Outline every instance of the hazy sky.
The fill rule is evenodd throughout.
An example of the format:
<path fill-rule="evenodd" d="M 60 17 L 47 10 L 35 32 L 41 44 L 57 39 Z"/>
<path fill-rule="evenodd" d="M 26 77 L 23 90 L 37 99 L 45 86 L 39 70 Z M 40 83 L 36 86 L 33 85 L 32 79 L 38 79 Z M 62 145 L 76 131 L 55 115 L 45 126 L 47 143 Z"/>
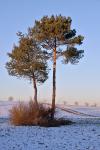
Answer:
<path fill-rule="evenodd" d="M 85 55 L 78 65 L 64 65 L 59 62 L 57 64 L 57 98 L 56 96 L 57 101 L 61 100 L 65 100 L 70 103 L 76 101 L 83 102 L 89 101 L 90 103 L 95 102 L 100 103 L 100 45 L 100 37 L 99 39 L 100 31 L 100 0 L 35 0 L 0 0 L 0 99 L 6 99 L 10 96 L 12 96 L 16 99 L 29 99 L 30 96 L 33 96 L 33 90 L 32 86 L 29 81 L 22 79 L 18 79 L 14 77 L 9 76 L 5 67 L 5 63 L 8 61 L 7 52 L 11 52 L 14 43 L 17 43 L 18 39 L 16 35 L 17 31 L 27 32 L 27 28 L 33 26 L 35 19 L 39 19 L 45 15 L 53 15 L 51 14 L 57 15 L 61 14 L 65 16 L 70 16 L 72 19 L 72 28 L 76 28 L 77 34 L 83 34 L 85 38 L 83 45 L 79 48 L 85 50 Z M 39 99 L 45 99 L 50 100 L 52 95 L 52 72 L 50 72 L 48 81 L 45 84 L 38 87 L 38 93 Z"/>

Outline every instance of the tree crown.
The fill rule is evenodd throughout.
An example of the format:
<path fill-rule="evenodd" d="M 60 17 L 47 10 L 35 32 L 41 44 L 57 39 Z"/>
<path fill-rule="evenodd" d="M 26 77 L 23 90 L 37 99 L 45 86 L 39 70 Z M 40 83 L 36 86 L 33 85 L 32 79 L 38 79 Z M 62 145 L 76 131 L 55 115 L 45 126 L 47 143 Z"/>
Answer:
<path fill-rule="evenodd" d="M 74 47 L 77 45 L 81 45 L 83 41 L 84 37 L 80 35 L 76 36 L 76 31 L 74 28 L 72 31 L 71 26 L 72 21 L 70 17 L 66 18 L 65 16 L 57 15 L 56 16 L 52 15 L 51 17 L 45 16 L 39 21 L 35 21 L 35 23 L 34 27 L 29 29 L 30 30 L 30 34 L 33 38 L 37 40 L 39 44 L 43 49 L 47 51 L 48 50 L 54 50 L 56 47 L 56 54 L 58 55 L 57 59 L 60 56 L 64 56 L 64 60 L 66 59 L 65 63 L 66 62 L 67 63 L 69 62 L 73 64 L 80 61 L 77 61 L 84 56 L 83 55 L 84 51 L 83 50 L 79 50 L 76 48 Z M 50 53 L 52 57 L 53 51 L 50 52 L 52 53 L 48 52 L 49 53 Z M 73 56 L 71 55 L 69 55 L 69 53 L 73 53 Z M 74 58 L 72 59 L 72 56 Z M 65 49 L 63 48 L 66 47 Z M 76 59 L 76 61 L 74 60 Z"/>
<path fill-rule="evenodd" d="M 48 68 L 46 60 L 44 56 L 44 54 L 38 46 L 37 47 L 36 41 L 29 37 L 24 35 L 25 36 L 23 36 L 19 34 L 19 42 L 18 46 L 14 45 L 12 52 L 13 53 L 8 53 L 9 58 L 10 56 L 10 60 L 11 61 L 7 62 L 6 67 L 8 71 L 9 74 L 13 76 L 22 77 L 30 79 L 32 79 L 34 75 L 36 79 L 39 83 L 43 83 L 48 77 Z"/>

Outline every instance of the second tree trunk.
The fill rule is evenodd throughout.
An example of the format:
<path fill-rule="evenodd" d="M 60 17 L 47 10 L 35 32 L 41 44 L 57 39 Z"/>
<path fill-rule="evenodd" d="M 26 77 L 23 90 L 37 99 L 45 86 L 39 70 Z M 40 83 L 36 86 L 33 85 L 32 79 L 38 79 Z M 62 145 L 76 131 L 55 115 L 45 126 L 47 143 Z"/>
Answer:
<path fill-rule="evenodd" d="M 51 118 L 54 119 L 55 108 L 55 104 L 56 92 L 56 37 L 55 39 L 55 48 L 53 50 L 53 88 L 52 101 L 52 113 Z"/>
<path fill-rule="evenodd" d="M 34 74 L 33 75 L 33 81 L 34 93 L 34 101 L 37 108 L 38 108 L 37 93 L 37 89 L 36 80 Z"/>

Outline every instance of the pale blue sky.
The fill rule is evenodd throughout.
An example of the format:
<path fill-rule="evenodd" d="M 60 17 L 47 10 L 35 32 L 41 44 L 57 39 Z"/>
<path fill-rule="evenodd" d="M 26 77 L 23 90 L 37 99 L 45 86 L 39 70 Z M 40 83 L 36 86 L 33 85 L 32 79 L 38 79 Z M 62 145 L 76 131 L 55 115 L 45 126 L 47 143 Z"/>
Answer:
<path fill-rule="evenodd" d="M 99 39 L 100 31 L 100 1 L 98 0 L 40 0 L 15 0 L 17 1 L 11 0 L 0 0 L 0 99 L 6 99 L 12 95 L 16 99 L 27 99 L 31 96 L 33 96 L 33 89 L 31 84 L 27 80 L 19 79 L 9 76 L 5 68 L 5 64 L 8 60 L 6 53 L 12 51 L 13 43 L 17 43 L 18 37 L 17 39 L 16 32 L 19 31 L 26 32 L 28 27 L 33 26 L 35 19 L 39 19 L 45 15 L 52 15 L 61 14 L 65 16 L 70 16 L 72 19 L 72 27 L 76 29 L 77 33 L 84 35 L 85 39 L 83 45 L 79 48 L 85 50 L 85 55 L 78 65 L 62 65 L 59 61 L 57 64 L 57 101 L 61 100 L 65 100 L 70 103 L 76 101 L 83 102 L 89 101 L 90 103 L 95 102 L 100 103 L 100 66 L 99 68 L 100 62 L 100 37 Z M 50 77 L 47 82 L 39 87 L 38 95 L 40 99 L 46 99 L 50 100 L 52 95 L 52 72 L 50 72 Z"/>

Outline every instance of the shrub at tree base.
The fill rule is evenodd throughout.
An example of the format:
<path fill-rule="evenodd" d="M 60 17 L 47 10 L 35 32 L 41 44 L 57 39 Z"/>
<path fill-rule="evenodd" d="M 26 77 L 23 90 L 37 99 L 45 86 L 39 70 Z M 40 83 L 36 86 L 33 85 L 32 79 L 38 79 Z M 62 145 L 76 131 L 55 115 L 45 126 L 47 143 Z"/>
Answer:
<path fill-rule="evenodd" d="M 68 125 L 72 123 L 71 121 L 62 119 L 53 119 L 52 121 L 51 116 L 52 111 L 51 108 L 48 108 L 44 106 L 41 104 L 40 103 L 38 109 L 34 102 L 29 102 L 28 104 L 21 102 L 19 102 L 15 107 L 14 105 L 10 111 L 10 120 L 11 124 L 18 126 L 38 126 L 36 125 L 40 126 L 49 127 L 54 127 L 64 125 Z"/>

